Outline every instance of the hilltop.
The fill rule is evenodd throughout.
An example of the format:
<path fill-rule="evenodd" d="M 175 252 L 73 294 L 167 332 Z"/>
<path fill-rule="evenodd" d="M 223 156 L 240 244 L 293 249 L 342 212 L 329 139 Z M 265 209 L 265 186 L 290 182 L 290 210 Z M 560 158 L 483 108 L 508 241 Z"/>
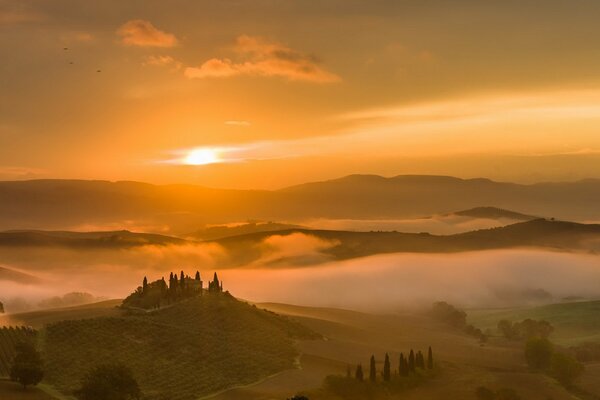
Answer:
<path fill-rule="evenodd" d="M 294 339 L 319 337 L 315 333 L 296 322 L 237 300 L 227 292 L 205 292 L 171 302 L 158 309 L 147 310 L 125 307 L 115 315 L 81 319 L 67 319 L 49 323 L 44 329 L 42 348 L 47 367 L 47 381 L 66 395 L 76 389 L 84 373 L 99 363 L 120 361 L 132 369 L 140 385 L 145 399 L 163 399 L 182 400 L 193 399 L 237 385 L 248 384 L 286 369 L 294 368 L 298 353 L 294 345 Z"/>
<path fill-rule="evenodd" d="M 465 216 L 475 218 L 498 219 L 504 219 L 520 221 L 526 221 L 534 219 L 538 219 L 539 217 L 528 215 L 513 211 L 499 208 L 495 207 L 477 207 L 466 210 L 454 212 L 448 215 Z"/>
<path fill-rule="evenodd" d="M 355 175 L 328 181 L 303 184 L 278 190 L 237 190 L 215 189 L 192 185 L 157 185 L 135 182 L 60 180 L 0 181 L 0 207 L 4 211 L 0 216 L 0 229 L 40 229 L 51 230 L 70 229 L 76 226 L 131 226 L 136 230 L 138 226 L 152 227 L 144 231 L 162 232 L 166 228 L 173 232 L 192 232 L 202 224 L 223 224 L 251 219 L 270 221 L 304 220 L 314 218 L 342 218 L 365 219 L 410 218 L 426 215 L 441 214 L 488 205 L 499 208 L 520 210 L 527 215 L 540 215 L 569 220 L 591 220 L 600 218 L 600 212 L 596 206 L 600 198 L 600 180 L 591 179 L 574 182 L 523 184 L 497 182 L 486 179 L 462 179 L 453 177 L 408 175 L 387 178 L 374 175 Z"/>

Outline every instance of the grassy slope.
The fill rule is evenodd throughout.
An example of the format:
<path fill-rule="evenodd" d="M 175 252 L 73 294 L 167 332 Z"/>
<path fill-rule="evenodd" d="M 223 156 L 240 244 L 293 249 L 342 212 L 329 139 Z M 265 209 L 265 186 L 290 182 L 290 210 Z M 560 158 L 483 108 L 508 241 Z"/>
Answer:
<path fill-rule="evenodd" d="M 295 306 L 280 304 L 259 304 L 258 306 L 291 316 L 326 337 L 326 341 L 304 341 L 300 343 L 302 369 L 287 372 L 250 387 L 237 389 L 217 395 L 213 400 L 239 400 L 284 399 L 304 389 L 311 392 L 310 400 L 331 400 L 327 395 L 315 390 L 327 374 L 345 374 L 347 364 L 355 365 L 358 361 L 367 367 L 370 355 L 374 353 L 380 369 L 384 353 L 389 351 L 392 361 L 392 369 L 397 369 L 398 352 L 413 349 L 425 349 L 429 345 L 433 346 L 436 359 L 442 360 L 443 374 L 426 385 L 401 394 L 398 398 L 412 400 L 436 400 L 440 399 L 475 400 L 475 388 L 484 384 L 492 388 L 511 387 L 517 390 L 523 399 L 534 400 L 567 400 L 575 398 L 550 379 L 542 375 L 529 372 L 525 366 L 520 345 L 497 340 L 482 346 L 472 338 L 422 316 L 410 314 L 392 315 L 374 315 L 344 310 Z"/>
<path fill-rule="evenodd" d="M 552 323 L 555 328 L 552 338 L 555 342 L 565 345 L 571 345 L 587 341 L 600 341 L 600 301 L 590 301 L 588 302 L 580 302 L 562 303 L 536 307 L 524 308 L 480 310 L 472 310 L 468 312 L 469 322 L 483 329 L 495 329 L 499 320 L 506 319 L 513 321 L 519 321 L 527 318 L 536 319 L 543 319 Z"/>
<path fill-rule="evenodd" d="M 92 318 L 97 317 L 117 316 L 121 314 L 116 307 L 121 304 L 121 300 L 108 300 L 101 302 L 77 306 L 61 308 L 43 310 L 7 315 L 0 315 L 0 326 L 9 325 L 30 326 L 36 329 L 42 328 L 44 325 L 55 322 L 72 319 Z"/>
<path fill-rule="evenodd" d="M 250 383 L 285 369 L 292 368 L 297 352 L 292 341 L 295 336 L 307 337 L 313 334 L 309 330 L 280 316 L 260 310 L 227 296 L 209 296 L 205 295 L 153 313 L 57 322 L 48 326 L 45 331 L 44 353 L 47 361 L 48 381 L 64 392 L 69 392 L 76 388 L 84 372 L 97 363 L 113 361 L 121 361 L 132 368 L 147 399 L 192 399 L 236 385 Z"/>

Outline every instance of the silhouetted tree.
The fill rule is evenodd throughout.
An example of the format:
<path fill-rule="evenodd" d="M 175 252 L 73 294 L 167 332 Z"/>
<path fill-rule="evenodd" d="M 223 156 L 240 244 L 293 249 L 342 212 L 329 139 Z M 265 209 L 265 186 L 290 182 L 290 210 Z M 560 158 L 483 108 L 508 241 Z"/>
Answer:
<path fill-rule="evenodd" d="M 369 380 L 372 382 L 376 382 L 376 364 L 374 355 L 372 355 L 370 361 L 370 369 Z"/>
<path fill-rule="evenodd" d="M 180 276 L 180 287 L 182 292 L 185 291 L 185 276 L 183 271 L 181 271 Z"/>
<path fill-rule="evenodd" d="M 33 344 L 29 342 L 22 342 L 15 345 L 16 352 L 10 372 L 10 379 L 19 383 L 25 388 L 29 385 L 36 385 L 43 379 L 43 364 L 40 353 L 35 348 Z"/>
<path fill-rule="evenodd" d="M 416 355 L 416 367 L 421 369 L 425 369 L 425 364 L 424 357 L 421 351 L 419 350 Z"/>
<path fill-rule="evenodd" d="M 526 341 L 525 352 L 525 357 L 528 364 L 531 368 L 538 369 L 545 369 L 549 367 L 553 352 L 553 346 L 546 338 L 533 338 Z"/>
<path fill-rule="evenodd" d="M 355 376 L 356 380 L 361 381 L 361 383 L 364 379 L 364 376 L 362 366 L 361 364 L 358 364 L 356 369 Z"/>
<path fill-rule="evenodd" d="M 427 369 L 433 369 L 433 358 L 432 349 L 430 345 L 428 349 L 427 365 Z"/>
<path fill-rule="evenodd" d="M 146 276 L 144 276 L 142 288 L 142 290 L 144 294 L 147 293 L 148 285 L 148 281 Z"/>
<path fill-rule="evenodd" d="M 140 399 L 141 393 L 138 384 L 133 375 L 131 370 L 122 364 L 108 364 L 97 366 L 87 373 L 83 379 L 81 388 L 75 392 L 78 399 L 85 400 L 125 400 Z"/>
<path fill-rule="evenodd" d="M 198 270 L 195 275 L 195 280 L 199 281 L 200 279 L 200 274 Z"/>
<path fill-rule="evenodd" d="M 384 366 L 383 373 L 383 380 L 386 381 L 386 382 L 391 380 L 391 373 L 390 362 L 388 353 L 386 353 L 385 356 Z"/>
<path fill-rule="evenodd" d="M 415 366 L 416 368 L 415 361 L 415 355 L 413 350 L 411 349 L 409 354 L 408 361 L 408 371 L 411 373 L 415 371 Z"/>
<path fill-rule="evenodd" d="M 408 364 L 403 354 L 403 353 L 400 354 L 399 369 L 399 375 L 403 376 L 407 376 L 409 371 L 408 370 Z"/>
<path fill-rule="evenodd" d="M 550 369 L 550 374 L 562 384 L 567 387 L 571 387 L 573 383 L 584 371 L 584 365 L 572 357 L 562 353 L 554 353 L 551 360 Z"/>

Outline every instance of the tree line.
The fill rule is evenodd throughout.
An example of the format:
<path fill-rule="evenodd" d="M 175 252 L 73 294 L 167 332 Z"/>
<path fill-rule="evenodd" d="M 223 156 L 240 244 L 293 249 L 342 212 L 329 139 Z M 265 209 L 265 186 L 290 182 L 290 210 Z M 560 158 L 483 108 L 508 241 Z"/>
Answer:
<path fill-rule="evenodd" d="M 412 348 L 406 357 L 404 353 L 400 353 L 396 375 L 402 377 L 407 377 L 417 372 L 417 370 L 432 370 L 434 366 L 433 352 L 430 345 L 427 352 L 427 359 L 419 349 L 416 353 Z M 390 358 L 387 352 L 384 358 L 383 370 L 381 372 L 381 377 L 384 382 L 391 382 L 392 376 Z M 378 379 L 377 363 L 374 355 L 370 357 L 368 381 L 376 383 Z M 358 381 L 364 381 L 366 378 L 363 369 L 362 364 L 357 364 L 353 375 L 350 367 L 348 367 L 347 376 L 349 378 L 353 377 Z"/>

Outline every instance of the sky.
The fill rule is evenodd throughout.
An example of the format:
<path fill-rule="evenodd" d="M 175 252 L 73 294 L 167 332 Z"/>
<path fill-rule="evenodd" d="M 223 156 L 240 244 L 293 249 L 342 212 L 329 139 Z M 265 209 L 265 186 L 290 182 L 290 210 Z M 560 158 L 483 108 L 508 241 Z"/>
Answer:
<path fill-rule="evenodd" d="M 600 2 L 593 0 L 455 0 L 280 0 L 162 1 L 0 0 L 0 180 L 51 178 L 134 180 L 155 183 L 191 183 L 214 187 L 270 189 L 357 173 L 391 176 L 402 174 L 437 174 L 521 182 L 564 181 L 600 177 L 600 47 Z"/>

